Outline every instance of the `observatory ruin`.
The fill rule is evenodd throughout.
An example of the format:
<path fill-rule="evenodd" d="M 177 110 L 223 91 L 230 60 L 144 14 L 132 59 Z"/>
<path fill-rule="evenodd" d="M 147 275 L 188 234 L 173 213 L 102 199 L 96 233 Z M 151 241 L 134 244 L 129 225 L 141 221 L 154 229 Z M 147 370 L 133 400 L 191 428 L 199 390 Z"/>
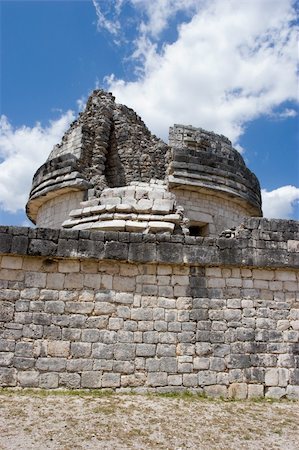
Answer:
<path fill-rule="evenodd" d="M 262 218 L 260 188 L 258 180 L 226 137 L 191 126 L 175 125 L 170 128 L 168 144 L 152 135 L 138 115 L 131 109 L 116 103 L 112 94 L 97 89 L 89 98 L 86 108 L 51 152 L 47 160 L 35 173 L 26 209 L 28 216 L 37 228 L 1 226 L 0 232 L 0 385 L 15 387 L 112 389 L 124 392 L 176 392 L 188 390 L 218 397 L 247 398 L 261 397 L 299 399 L 299 222 Z"/>

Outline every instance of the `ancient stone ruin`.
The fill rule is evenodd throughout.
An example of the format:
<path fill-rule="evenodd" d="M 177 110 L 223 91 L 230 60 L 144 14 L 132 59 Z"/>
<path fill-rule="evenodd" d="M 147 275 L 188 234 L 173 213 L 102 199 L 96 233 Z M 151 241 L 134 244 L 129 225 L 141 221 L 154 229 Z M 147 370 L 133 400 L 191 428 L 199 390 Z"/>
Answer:
<path fill-rule="evenodd" d="M 97 89 L 90 97 L 86 107 L 36 173 L 26 208 L 28 217 L 38 228 L 0 227 L 0 385 L 28 387 L 107 388 L 126 391 L 180 391 L 188 389 L 214 396 L 249 398 L 264 396 L 279 398 L 299 399 L 299 302 L 298 298 L 299 264 L 299 222 L 263 219 L 259 182 L 227 138 L 192 126 L 175 125 L 170 129 L 168 145 L 153 135 L 133 110 L 115 103 L 113 95 Z"/>
<path fill-rule="evenodd" d="M 202 236 L 216 236 L 223 230 L 240 224 L 244 217 L 261 216 L 261 200 L 258 180 L 247 168 L 240 154 L 234 149 L 227 138 L 190 126 L 176 125 L 170 129 L 169 146 L 152 135 L 134 111 L 122 105 L 116 104 L 113 96 L 102 91 L 95 91 L 89 99 L 86 109 L 62 139 L 62 143 L 54 148 L 47 161 L 35 174 L 27 208 L 28 217 L 39 226 L 55 228 L 87 229 L 106 231 L 120 231 L 152 233 L 188 234 Z"/>

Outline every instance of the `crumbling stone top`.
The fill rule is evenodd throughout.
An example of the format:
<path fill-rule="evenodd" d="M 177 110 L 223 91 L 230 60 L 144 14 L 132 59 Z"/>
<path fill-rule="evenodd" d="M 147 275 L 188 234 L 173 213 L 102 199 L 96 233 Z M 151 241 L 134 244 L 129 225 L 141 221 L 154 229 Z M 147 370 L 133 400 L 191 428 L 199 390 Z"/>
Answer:
<path fill-rule="evenodd" d="M 244 160 L 238 151 L 233 148 L 230 140 L 224 136 L 198 128 L 190 126 L 179 125 L 175 125 L 170 128 L 169 139 L 169 143 L 172 148 L 172 160 L 170 166 L 169 184 L 172 186 L 178 186 L 182 185 L 210 189 L 230 195 L 240 202 L 246 202 L 252 216 L 262 216 L 261 207 L 261 198 L 259 182 L 257 178 L 246 166 Z"/>
<path fill-rule="evenodd" d="M 116 103 L 113 95 L 102 90 L 95 90 L 89 98 L 85 110 L 70 127 L 63 137 L 61 143 L 56 145 L 51 152 L 46 162 L 34 175 L 32 187 L 26 209 L 29 218 L 36 224 L 39 209 L 49 201 L 66 193 L 81 191 L 84 202 L 99 199 L 101 206 L 105 198 L 104 190 L 122 187 L 128 187 L 137 182 L 148 183 L 148 189 L 155 180 L 163 182 L 166 190 L 179 189 L 190 189 L 227 199 L 241 206 L 248 215 L 261 216 L 261 203 L 260 188 L 257 178 L 246 166 L 242 157 L 233 147 L 227 138 L 192 126 L 176 125 L 170 129 L 169 146 L 151 133 L 142 120 L 132 109 Z M 174 230 L 173 220 L 169 222 L 168 231 Z M 168 213 L 176 213 L 178 204 L 173 207 Z M 185 219 L 183 215 L 179 222 L 182 230 Z M 144 230 L 154 230 L 155 226 L 144 226 Z M 124 196 L 128 196 L 129 189 L 123 189 Z M 128 213 L 136 213 L 133 207 Z M 163 230 L 161 217 L 160 223 Z"/>

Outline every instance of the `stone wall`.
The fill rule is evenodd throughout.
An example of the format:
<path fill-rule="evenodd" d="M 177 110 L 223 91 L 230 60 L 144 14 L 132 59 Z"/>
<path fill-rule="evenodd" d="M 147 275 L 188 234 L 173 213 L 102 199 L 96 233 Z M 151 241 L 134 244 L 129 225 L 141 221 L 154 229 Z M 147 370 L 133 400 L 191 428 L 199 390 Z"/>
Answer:
<path fill-rule="evenodd" d="M 247 209 L 243 205 L 216 194 L 211 195 L 210 191 L 195 191 L 184 189 L 175 189 L 171 190 L 175 195 L 176 203 L 184 208 L 184 212 L 190 221 L 190 225 L 198 223 L 203 225 L 208 224 L 208 236 L 218 236 L 227 226 L 228 222 L 232 228 L 238 226 L 248 214 Z"/>
<path fill-rule="evenodd" d="M 165 391 L 192 389 L 211 395 L 242 398 L 258 396 L 299 398 L 299 301 L 298 297 L 299 267 L 299 223 L 248 218 L 229 238 L 199 238 L 184 236 L 146 235 L 139 233 L 118 233 L 0 227 L 1 278 L 0 309 L 0 381 L 2 386 L 134 389 Z"/>
<path fill-rule="evenodd" d="M 39 209 L 37 215 L 37 221 L 41 227 L 60 228 L 63 222 L 69 218 L 69 213 L 73 210 L 80 207 L 80 202 L 83 202 L 84 191 L 71 191 L 54 197 L 43 204 Z"/>

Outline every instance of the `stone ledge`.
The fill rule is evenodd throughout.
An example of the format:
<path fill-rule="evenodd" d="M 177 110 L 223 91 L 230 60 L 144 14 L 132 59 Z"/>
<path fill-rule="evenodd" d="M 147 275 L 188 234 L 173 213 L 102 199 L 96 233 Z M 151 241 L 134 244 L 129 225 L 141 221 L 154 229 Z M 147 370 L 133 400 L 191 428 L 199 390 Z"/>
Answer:
<path fill-rule="evenodd" d="M 280 220 L 270 220 L 258 218 L 249 218 L 235 232 L 235 237 L 209 238 L 163 234 L 154 235 L 128 232 L 74 230 L 13 227 L 4 226 L 0 227 L 0 254 L 6 254 L 66 258 L 89 258 L 136 262 L 203 265 L 213 265 L 274 268 L 279 267 L 299 268 L 299 222 Z"/>

